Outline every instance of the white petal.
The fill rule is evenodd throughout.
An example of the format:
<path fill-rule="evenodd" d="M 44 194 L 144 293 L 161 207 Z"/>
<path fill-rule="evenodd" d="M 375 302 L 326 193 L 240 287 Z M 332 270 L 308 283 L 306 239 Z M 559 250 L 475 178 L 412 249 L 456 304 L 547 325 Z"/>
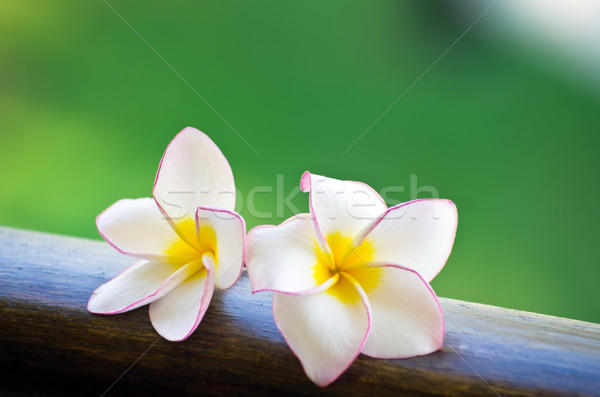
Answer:
<path fill-rule="evenodd" d="M 88 311 L 101 314 L 115 314 L 131 310 L 156 300 L 170 291 L 181 281 L 181 273 L 177 273 L 180 265 L 151 261 L 142 260 L 135 263 L 109 281 L 102 285 L 94 291 L 88 303 Z"/>
<path fill-rule="evenodd" d="M 339 377 L 352 363 L 361 350 L 369 331 L 370 323 L 368 304 L 361 294 L 349 280 L 342 276 L 337 284 L 328 290 L 308 295 L 293 295 L 274 293 L 273 311 L 276 324 L 292 350 L 300 360 L 306 374 L 313 382 L 322 387 L 327 386 Z M 334 290 L 343 288 L 346 301 L 342 301 Z"/>
<path fill-rule="evenodd" d="M 156 178 L 153 193 L 158 204 L 169 217 L 175 221 L 188 217 L 194 219 L 197 207 L 206 206 L 233 210 L 235 206 L 235 189 L 233 176 L 228 162 L 214 142 L 203 133 L 191 127 L 187 127 L 178 134 L 171 142 L 164 153 Z"/>
<path fill-rule="evenodd" d="M 387 207 L 377 192 L 364 183 L 351 181 L 343 181 L 305 172 L 301 180 L 301 187 L 303 192 L 310 192 L 309 200 L 311 213 L 315 216 L 316 222 L 322 235 L 326 239 L 332 234 L 339 233 L 345 236 L 353 237 L 384 213 Z"/>
<path fill-rule="evenodd" d="M 169 222 L 159 208 L 154 200 L 150 198 L 143 198 L 139 199 L 125 199 L 118 201 L 99 215 L 96 221 L 98 229 L 103 238 L 117 249 L 122 252 L 146 258 L 163 258 L 167 256 L 166 250 L 180 239 Z"/>
<path fill-rule="evenodd" d="M 215 284 L 218 288 L 223 289 L 230 288 L 237 281 L 240 276 L 242 271 L 246 230 L 243 218 L 238 214 L 232 211 L 210 208 L 198 208 L 196 215 L 196 224 L 198 228 L 198 238 L 202 240 L 202 226 L 207 225 L 214 231 L 216 239 L 216 258 L 215 265 L 216 271 Z"/>
<path fill-rule="evenodd" d="M 451 252 L 457 228 L 457 215 L 456 206 L 450 200 L 430 199 L 424 199 L 401 204 L 391 208 L 376 222 L 371 230 L 366 232 L 366 238 L 373 249 L 373 262 L 384 263 L 395 263 L 415 270 L 428 282 L 432 280 L 444 266 Z"/>
<path fill-rule="evenodd" d="M 312 220 L 309 214 L 301 214 L 287 220 L 278 226 L 257 226 L 249 232 L 247 238 L 247 253 L 246 264 L 253 291 L 269 290 L 290 293 L 310 292 L 317 288 L 325 288 L 329 285 L 319 287 L 331 278 L 327 265 L 323 264 L 319 254 L 320 250 L 317 244 Z"/>
<path fill-rule="evenodd" d="M 414 271 L 390 265 L 376 268 L 367 267 L 348 271 L 361 285 L 366 293 L 371 307 L 372 323 L 371 331 L 361 353 L 378 358 L 404 358 L 432 353 L 442 347 L 444 336 L 444 325 L 443 314 L 435 293 L 423 279 Z"/>
<path fill-rule="evenodd" d="M 208 307 L 212 297 L 214 289 L 214 268 L 209 265 L 196 272 L 180 284 L 168 294 L 157 300 L 151 303 L 149 310 L 150 319 L 153 326 L 158 333 L 167 340 L 174 341 L 180 341 L 188 338 L 198 326 L 204 315 Z"/>

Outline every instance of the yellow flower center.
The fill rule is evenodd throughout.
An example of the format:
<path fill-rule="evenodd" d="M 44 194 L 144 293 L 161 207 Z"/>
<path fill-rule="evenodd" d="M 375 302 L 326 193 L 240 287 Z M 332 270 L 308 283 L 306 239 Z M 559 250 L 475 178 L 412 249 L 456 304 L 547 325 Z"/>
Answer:
<path fill-rule="evenodd" d="M 165 255 L 168 256 L 171 263 L 183 265 L 193 262 L 198 265 L 196 270 L 203 270 L 202 259 L 203 255 L 207 254 L 211 254 L 217 264 L 217 243 L 215 231 L 210 225 L 200 225 L 197 234 L 195 220 L 189 217 L 184 219 L 176 222 L 177 233 L 179 238 L 169 243 L 165 251 Z"/>
<path fill-rule="evenodd" d="M 315 279 L 319 285 L 333 277 L 337 277 L 337 281 L 326 291 L 349 305 L 361 299 L 357 290 L 352 283 L 357 281 L 366 293 L 376 287 L 380 281 L 380 275 L 381 269 L 369 266 L 368 263 L 373 260 L 375 251 L 372 242 L 368 239 L 364 240 L 358 247 L 354 246 L 351 238 L 338 233 L 332 233 L 325 238 L 332 254 L 322 251 L 315 240 L 315 248 L 317 255 L 317 263 L 313 266 Z"/>

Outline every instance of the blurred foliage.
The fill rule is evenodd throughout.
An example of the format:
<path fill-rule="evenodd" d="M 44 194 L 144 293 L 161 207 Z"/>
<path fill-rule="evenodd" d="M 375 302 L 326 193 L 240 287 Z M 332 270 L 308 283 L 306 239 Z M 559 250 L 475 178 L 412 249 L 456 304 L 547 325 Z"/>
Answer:
<path fill-rule="evenodd" d="M 338 178 L 364 181 L 379 190 L 387 186 L 405 186 L 405 191 L 394 195 L 395 200 L 410 200 L 410 175 L 417 175 L 419 186 L 432 186 L 459 207 L 459 228 L 453 252 L 444 270 L 431 284 L 443 296 L 599 322 L 597 278 L 600 274 L 596 248 L 600 218 L 597 150 L 600 100 L 595 96 L 523 61 L 523 55 L 481 33 L 487 16 L 467 34 L 345 154 L 341 155 L 432 63 L 468 26 L 449 17 L 444 3 L 412 1 L 352 2 L 135 2 L 119 0 L 108 1 L 127 23 L 104 2 L 52 1 L 7 1 L 0 6 L 0 224 L 99 239 L 94 222 L 95 216 L 119 198 L 149 197 L 156 169 L 166 145 L 178 131 L 189 124 L 209 134 L 227 156 L 243 199 L 255 186 L 274 186 L 273 192 L 256 194 L 255 208 L 278 215 L 273 219 L 255 219 L 243 201 L 239 207 L 250 228 L 262 223 L 278 223 L 293 212 L 276 213 L 278 173 L 282 175 L 285 196 L 295 188 L 304 170 Z M 299 210 L 307 211 L 307 196 L 300 194 L 292 200 Z M 226 124 L 202 99 L 206 100 L 234 129 Z M 141 40 L 132 29 L 151 45 L 160 57 Z"/>

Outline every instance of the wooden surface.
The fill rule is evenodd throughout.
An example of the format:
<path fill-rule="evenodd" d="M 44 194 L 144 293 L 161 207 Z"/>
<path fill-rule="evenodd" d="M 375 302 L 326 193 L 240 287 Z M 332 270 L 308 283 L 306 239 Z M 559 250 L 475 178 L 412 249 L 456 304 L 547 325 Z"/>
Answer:
<path fill-rule="evenodd" d="M 305 376 L 298 361 L 288 348 L 273 322 L 271 310 L 271 293 L 252 294 L 246 273 L 230 291 L 216 291 L 206 316 L 194 334 L 184 342 L 174 343 L 158 338 L 149 321 L 146 307 L 124 314 L 112 316 L 91 315 L 86 310 L 87 300 L 94 289 L 131 263 L 131 259 L 118 253 L 105 243 L 0 227 L 0 396 L 22 395 L 99 396 L 111 387 L 105 395 L 336 395 L 340 396 L 357 395 L 600 395 L 600 325 L 446 299 L 441 299 L 446 321 L 446 339 L 442 351 L 423 357 L 401 360 L 376 360 L 362 355 L 331 387 L 321 389 L 313 385 Z M 134 363 L 130 370 L 121 376 Z"/>

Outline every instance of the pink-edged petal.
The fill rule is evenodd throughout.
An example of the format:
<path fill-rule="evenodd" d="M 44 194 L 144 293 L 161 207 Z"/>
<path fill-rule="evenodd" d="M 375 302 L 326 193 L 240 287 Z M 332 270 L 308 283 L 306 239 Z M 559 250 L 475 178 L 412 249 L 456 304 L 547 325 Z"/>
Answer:
<path fill-rule="evenodd" d="M 151 322 L 156 331 L 164 338 L 171 341 L 180 341 L 189 337 L 198 326 L 208 307 L 214 291 L 215 279 L 214 263 L 206 253 L 203 258 L 205 267 L 197 271 L 166 295 L 150 304 L 149 313 Z"/>
<path fill-rule="evenodd" d="M 361 353 L 377 358 L 389 359 L 394 358 L 405 358 L 428 354 L 441 349 L 444 337 L 444 322 L 442 309 L 435 294 L 428 284 L 415 271 L 392 265 L 387 265 L 382 267 L 353 269 L 348 271 L 363 286 L 371 306 L 372 322 L 371 331 Z"/>
<path fill-rule="evenodd" d="M 309 200 L 311 213 L 314 215 L 319 233 L 326 239 L 332 234 L 339 233 L 345 236 L 354 236 L 366 227 L 387 210 L 387 206 L 377 192 L 364 183 L 351 181 L 343 181 L 314 174 L 307 172 L 301 178 L 301 189 L 305 192 L 310 192 Z"/>
<path fill-rule="evenodd" d="M 247 250 L 246 265 L 253 292 L 268 290 L 289 293 L 307 293 L 319 289 L 327 288 L 333 282 L 326 265 L 322 263 L 323 256 L 317 244 L 313 226 L 313 222 L 309 214 L 299 214 L 285 221 L 278 226 L 259 226 L 252 229 L 247 235 Z"/>
<path fill-rule="evenodd" d="M 187 127 L 178 134 L 167 147 L 158 170 L 154 187 L 153 194 L 158 204 L 169 217 L 175 221 L 188 217 L 194 218 L 197 207 L 204 206 L 215 207 L 233 210 L 235 206 L 235 187 L 232 171 L 225 157 L 212 140 L 202 132 L 191 127 Z"/>
<path fill-rule="evenodd" d="M 97 288 L 93 293 L 88 303 L 88 312 L 100 314 L 116 314 L 135 309 L 162 297 L 174 288 L 187 277 L 186 267 L 179 265 L 163 262 L 142 260 L 135 263 L 109 281 Z"/>
<path fill-rule="evenodd" d="M 216 238 L 215 279 L 215 284 L 217 288 L 224 289 L 230 288 L 240 277 L 242 270 L 244 255 L 244 247 L 246 231 L 244 219 L 238 214 L 232 211 L 212 208 L 207 208 L 201 207 L 197 209 L 196 220 L 198 238 L 202 239 L 202 229 L 205 225 L 210 227 L 214 232 Z"/>
<path fill-rule="evenodd" d="M 144 258 L 152 259 L 163 258 L 167 256 L 166 250 L 180 238 L 152 198 L 141 198 L 139 199 L 124 199 L 118 201 L 103 212 L 97 217 L 96 221 L 99 232 L 106 241 L 121 252 Z"/>
<path fill-rule="evenodd" d="M 308 295 L 292 295 L 275 293 L 273 300 L 273 313 L 276 324 L 292 350 L 299 359 L 308 378 L 320 387 L 324 387 L 332 383 L 349 367 L 360 352 L 368 336 L 371 322 L 368 303 L 361 288 L 351 279 L 341 276 L 336 284 L 328 290 Z"/>
<path fill-rule="evenodd" d="M 429 283 L 444 266 L 450 254 L 454 242 L 458 219 L 456 207 L 452 201 L 440 199 L 422 199 L 400 204 L 391 208 L 378 220 L 374 224 L 371 229 L 364 232 L 362 238 L 366 239 L 373 249 L 373 262 L 384 263 L 396 263 L 415 270 Z"/>

